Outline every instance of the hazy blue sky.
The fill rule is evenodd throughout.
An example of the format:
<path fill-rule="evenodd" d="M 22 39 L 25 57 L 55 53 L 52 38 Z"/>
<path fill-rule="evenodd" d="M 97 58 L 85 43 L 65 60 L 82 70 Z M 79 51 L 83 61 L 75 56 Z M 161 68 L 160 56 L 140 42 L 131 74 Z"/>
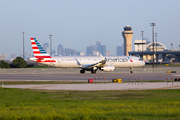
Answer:
<path fill-rule="evenodd" d="M 0 49 L 0 54 L 6 53 L 9 58 L 12 52 L 18 55 L 22 54 L 22 32 L 25 32 L 25 51 L 31 53 L 32 53 L 31 45 L 30 40 L 31 37 L 36 37 L 39 41 L 42 44 L 49 41 L 49 34 L 53 35 L 53 47 L 57 52 L 57 47 L 60 43 L 66 48 L 72 48 L 82 52 L 86 53 L 86 47 L 90 45 L 94 45 L 96 41 L 101 41 L 102 44 L 107 46 L 107 50 L 110 51 L 110 55 L 116 55 L 116 46 L 122 45 L 123 41 L 122 33 L 123 29 L 126 25 L 130 25 L 134 34 L 132 40 L 133 44 L 136 38 L 141 39 L 141 35 L 140 31 L 145 31 L 143 36 L 152 41 L 152 28 L 150 25 L 151 21 L 156 23 L 155 30 L 158 34 L 158 41 L 164 44 L 169 49 L 172 42 L 175 49 L 180 43 L 180 0 L 0 0 L 0 34 L 1 38 Z"/>

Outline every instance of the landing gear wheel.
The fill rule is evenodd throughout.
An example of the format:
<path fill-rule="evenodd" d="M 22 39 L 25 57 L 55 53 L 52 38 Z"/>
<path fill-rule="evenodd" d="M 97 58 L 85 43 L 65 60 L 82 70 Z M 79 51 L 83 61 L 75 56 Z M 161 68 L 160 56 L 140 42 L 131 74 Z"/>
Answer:
<path fill-rule="evenodd" d="M 96 70 L 91 70 L 91 73 L 94 74 L 96 73 Z"/>
<path fill-rule="evenodd" d="M 133 67 L 130 67 L 130 73 L 134 74 L 133 73 Z"/>
<path fill-rule="evenodd" d="M 81 72 L 82 74 L 85 73 L 85 70 L 80 70 L 80 74 Z"/>

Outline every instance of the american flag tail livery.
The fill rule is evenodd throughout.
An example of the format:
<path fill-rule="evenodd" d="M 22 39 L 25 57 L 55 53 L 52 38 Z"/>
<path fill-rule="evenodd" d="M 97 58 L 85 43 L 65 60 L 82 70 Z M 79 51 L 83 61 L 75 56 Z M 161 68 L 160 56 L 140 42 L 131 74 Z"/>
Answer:
<path fill-rule="evenodd" d="M 32 60 L 38 63 L 41 63 L 48 64 L 57 62 L 54 60 L 53 59 L 43 48 L 40 44 L 36 38 L 30 38 L 31 42 L 34 55 L 34 58 L 30 58 L 30 60 Z"/>

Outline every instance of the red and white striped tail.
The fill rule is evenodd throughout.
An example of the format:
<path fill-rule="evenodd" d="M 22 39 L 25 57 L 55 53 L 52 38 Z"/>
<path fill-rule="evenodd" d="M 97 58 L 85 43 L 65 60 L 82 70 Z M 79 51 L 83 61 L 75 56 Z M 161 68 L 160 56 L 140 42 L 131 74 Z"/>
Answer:
<path fill-rule="evenodd" d="M 31 42 L 34 55 L 34 57 L 38 60 L 36 62 L 44 63 L 51 62 L 49 63 L 55 62 L 57 61 L 53 60 L 51 56 L 45 51 L 36 38 L 30 38 Z"/>

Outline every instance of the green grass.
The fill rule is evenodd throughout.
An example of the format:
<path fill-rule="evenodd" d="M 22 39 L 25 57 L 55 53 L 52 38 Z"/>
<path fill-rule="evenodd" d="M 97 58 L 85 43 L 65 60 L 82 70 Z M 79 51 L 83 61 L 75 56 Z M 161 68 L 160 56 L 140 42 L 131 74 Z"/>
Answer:
<path fill-rule="evenodd" d="M 97 120 L 103 120 L 110 119 L 114 120 L 119 119 L 129 120 L 134 119 L 180 119 L 180 113 L 179 115 L 180 107 L 180 89 L 174 90 L 139 90 L 117 91 L 58 91 L 38 90 L 18 89 L 0 88 L 0 119 L 7 120 L 11 120 L 9 119 L 16 120 L 41 120 L 45 119 L 49 120 L 53 119 L 76 120 L 76 119 L 81 120 L 90 120 L 88 119 Z"/>

